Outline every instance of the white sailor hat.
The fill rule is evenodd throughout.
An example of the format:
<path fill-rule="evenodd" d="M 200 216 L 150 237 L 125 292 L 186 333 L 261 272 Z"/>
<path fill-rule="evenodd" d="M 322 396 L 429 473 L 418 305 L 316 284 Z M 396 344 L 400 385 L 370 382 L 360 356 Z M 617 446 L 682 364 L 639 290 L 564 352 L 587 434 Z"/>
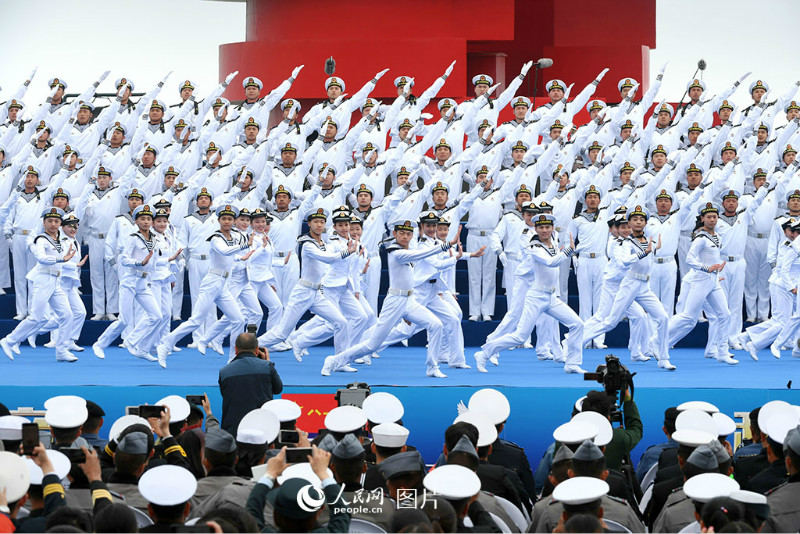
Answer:
<path fill-rule="evenodd" d="M 150 105 L 148 109 L 152 109 L 155 108 L 160 109 L 164 112 L 166 110 L 166 106 L 162 100 L 158 99 L 153 99 L 150 104 Z"/>
<path fill-rule="evenodd" d="M 586 107 L 586 111 L 589 112 L 596 110 L 600 110 L 604 109 L 607 105 L 606 103 L 600 100 L 596 99 L 592 99 L 587 103 Z"/>
<path fill-rule="evenodd" d="M 338 86 L 344 93 L 346 87 L 344 80 L 339 77 L 333 76 L 327 78 L 325 82 L 325 88 L 326 92 L 331 86 Z"/>
<path fill-rule="evenodd" d="M 123 85 L 127 85 L 128 89 L 129 87 L 132 93 L 133 92 L 135 87 L 135 84 L 129 78 L 123 77 L 121 78 L 116 79 L 114 86 L 118 89 Z"/>
<path fill-rule="evenodd" d="M 139 424 L 149 428 L 150 426 L 149 422 L 145 419 L 137 415 L 124 415 L 116 420 L 112 425 L 109 432 L 109 439 L 115 442 L 123 431 L 131 426 Z"/>
<path fill-rule="evenodd" d="M 21 100 L 15 99 L 11 99 L 5 104 L 6 108 L 10 110 L 10 109 L 14 108 L 19 109 L 23 109 L 24 107 L 24 102 Z"/>
<path fill-rule="evenodd" d="M 68 85 L 63 79 L 56 77 L 48 79 L 48 85 L 51 89 L 52 88 L 56 85 L 62 86 L 61 87 L 66 91 Z"/>
<path fill-rule="evenodd" d="M 759 427 L 763 432 L 763 425 L 771 418 L 776 415 L 780 415 L 787 418 L 791 417 L 792 413 L 796 413 L 793 406 L 787 402 L 780 400 L 774 400 L 764 404 L 759 411 L 757 423 Z"/>
<path fill-rule="evenodd" d="M 217 217 L 227 216 L 231 216 L 235 218 L 239 217 L 240 212 L 239 208 L 233 205 L 229 204 L 222 204 L 216 208 L 216 213 Z"/>
<path fill-rule="evenodd" d="M 759 423 L 759 429 L 773 441 L 777 443 L 783 444 L 789 432 L 800 424 L 800 418 L 795 410 L 795 413 L 783 412 L 775 413 L 764 422 L 763 426 Z"/>
<path fill-rule="evenodd" d="M 394 423 L 400 420 L 404 414 L 404 408 L 402 403 L 397 397 L 390 393 L 386 392 L 377 392 L 371 394 L 364 399 L 361 407 L 369 421 L 376 424 L 390 423 Z"/>
<path fill-rule="evenodd" d="M 193 474 L 183 467 L 172 465 L 161 465 L 147 470 L 138 481 L 138 489 L 140 494 L 150 503 L 163 506 L 173 506 L 188 502 L 194 495 L 197 488 L 197 482 Z"/>
<path fill-rule="evenodd" d="M 438 103 L 437 106 L 440 111 L 444 108 L 457 108 L 457 104 L 453 99 L 449 98 L 441 98 Z"/>
<path fill-rule="evenodd" d="M 717 497 L 728 497 L 732 492 L 740 489 L 739 485 L 734 479 L 719 473 L 702 473 L 689 478 L 684 484 L 683 488 L 684 492 L 691 500 L 701 503 L 705 503 Z"/>
<path fill-rule="evenodd" d="M 16 454 L 6 451 L 0 451 L 0 488 L 5 489 L 7 502 L 16 502 L 27 493 L 30 483 L 30 476 L 28 468 L 24 459 Z"/>
<path fill-rule="evenodd" d="M 243 78 L 242 85 L 243 89 L 252 86 L 257 87 L 260 91 L 263 87 L 263 83 L 259 78 L 251 76 Z"/>
<path fill-rule="evenodd" d="M 548 81 L 545 85 L 548 93 L 554 89 L 559 89 L 565 92 L 566 88 L 566 85 L 564 81 L 559 79 L 553 79 Z"/>
<path fill-rule="evenodd" d="M 85 404 L 68 403 L 64 404 L 60 404 L 48 409 L 45 414 L 45 420 L 51 428 L 76 428 L 81 426 L 88 418 L 88 411 Z"/>
<path fill-rule="evenodd" d="M 12 415 L 8 415 L 4 416 L 0 416 L 0 440 L 22 440 L 22 425 L 31 422 L 28 419 L 20 416 Z"/>
<path fill-rule="evenodd" d="M 494 425 L 500 424 L 506 421 L 510 415 L 510 404 L 506 396 L 496 389 L 486 388 L 473 393 L 468 402 L 468 410 L 485 414 Z"/>
<path fill-rule="evenodd" d="M 301 415 L 301 408 L 296 402 L 286 399 L 273 399 L 266 402 L 261 406 L 261 409 L 273 412 L 277 417 L 280 422 L 284 422 L 297 420 Z"/>
<path fill-rule="evenodd" d="M 583 422 L 594 425 L 597 430 L 597 434 L 593 440 L 595 444 L 602 447 L 608 444 L 611 440 L 613 436 L 613 429 L 609 420 L 599 413 L 591 411 L 577 413 L 572 419 L 572 421 Z"/>
<path fill-rule="evenodd" d="M 477 474 L 468 468 L 460 465 L 443 465 L 438 467 L 426 474 L 423 480 L 424 488 L 433 493 L 447 499 L 456 500 L 467 499 L 479 493 L 481 489 L 481 482 Z"/>
<path fill-rule="evenodd" d="M 372 428 L 373 441 L 377 446 L 394 448 L 398 448 L 405 445 L 409 434 L 409 430 L 401 425 L 391 422 L 386 422 L 378 425 Z"/>
<path fill-rule="evenodd" d="M 765 82 L 761 80 L 756 80 L 750 83 L 748 92 L 751 94 L 756 89 L 762 89 L 766 91 L 769 91 L 769 85 Z"/>
<path fill-rule="evenodd" d="M 707 444 L 716 438 L 715 434 L 709 431 L 705 431 L 692 429 L 682 429 L 680 430 L 676 430 L 672 434 L 672 439 L 682 445 L 690 447 L 696 447 Z"/>
<path fill-rule="evenodd" d="M 696 78 L 694 78 L 688 82 L 687 83 L 687 91 L 690 90 L 695 87 L 701 88 L 702 92 L 706 90 L 706 86 L 703 80 Z"/>
<path fill-rule="evenodd" d="M 216 98 L 212 105 L 212 108 L 219 108 L 224 106 L 228 106 L 231 102 L 229 100 L 223 97 L 220 97 Z"/>
<path fill-rule="evenodd" d="M 154 404 L 159 405 L 163 405 L 168 407 L 170 412 L 170 423 L 179 422 L 184 420 L 189 416 L 191 409 L 189 403 L 184 397 L 176 395 L 170 395 L 163 398 Z"/>
<path fill-rule="evenodd" d="M 280 105 L 281 110 L 286 110 L 287 107 L 294 109 L 298 112 L 301 111 L 302 107 L 300 103 L 297 99 L 290 98 L 282 101 Z"/>
<path fill-rule="evenodd" d="M 657 109 L 657 113 L 666 112 L 668 113 L 670 117 L 674 117 L 674 110 L 673 106 L 668 103 L 664 102 Z"/>
<path fill-rule="evenodd" d="M 365 426 L 367 422 L 367 417 L 364 411 L 357 406 L 339 406 L 330 411 L 326 416 L 324 422 L 325 428 L 331 431 L 341 433 L 345 433 L 357 431 Z"/>
<path fill-rule="evenodd" d="M 370 108 L 374 108 L 376 104 L 376 100 L 370 97 L 365 99 L 364 103 L 359 106 L 359 111 L 363 112 L 365 109 Z"/>
<path fill-rule="evenodd" d="M 322 482 L 312 469 L 308 462 L 304 462 L 302 463 L 292 464 L 288 465 L 277 479 L 278 484 L 281 485 L 286 481 L 290 479 L 297 478 L 302 479 L 311 484 L 317 489 L 321 489 L 321 482 Z M 327 474 L 326 478 L 332 478 L 333 474 L 330 469 L 327 469 Z"/>
<path fill-rule="evenodd" d="M 24 171 L 25 175 L 29 174 L 33 174 L 37 176 L 37 178 L 40 174 L 40 173 L 37 166 L 30 164 L 28 165 L 27 165 Z"/>
<path fill-rule="evenodd" d="M 556 428 L 553 432 L 553 438 L 557 441 L 564 444 L 576 444 L 581 443 L 586 440 L 591 440 L 595 438 L 598 432 L 596 425 L 583 421 L 569 421 Z"/>
<path fill-rule="evenodd" d="M 258 408 L 250 411 L 242 418 L 237 428 L 236 439 L 243 443 L 259 444 L 270 443 L 276 439 L 279 433 L 280 427 L 280 421 L 274 411 L 262 408 Z"/>
<path fill-rule="evenodd" d="M 716 427 L 711 415 L 706 412 L 696 409 L 687 410 L 681 411 L 678 415 L 675 422 L 675 427 L 677 430 L 688 429 L 706 431 L 714 431 Z"/>
<path fill-rule="evenodd" d="M 65 478 L 71 469 L 71 463 L 68 457 L 59 451 L 53 449 L 49 449 L 45 451 L 54 468 L 54 472 L 60 480 Z M 26 457 L 24 459 L 28 469 L 30 485 L 41 485 L 44 475 L 42 469 L 30 458 Z"/>
<path fill-rule="evenodd" d="M 493 85 L 494 81 L 491 75 L 484 74 L 479 74 L 472 77 L 472 84 L 475 86 L 481 84 L 489 86 Z"/>
<path fill-rule="evenodd" d="M 735 432 L 736 428 L 736 423 L 732 418 L 725 414 L 718 412 L 712 414 L 712 418 L 716 426 L 716 431 L 718 436 L 727 436 Z"/>
<path fill-rule="evenodd" d="M 745 504 L 765 505 L 768 501 L 766 496 L 760 493 L 741 489 L 732 491 L 728 496 L 730 498 L 738 502 Z"/>
<path fill-rule="evenodd" d="M 508 105 L 513 109 L 518 106 L 522 106 L 530 108 L 531 104 L 531 100 L 527 97 L 523 96 L 515 96 Z"/>
<path fill-rule="evenodd" d="M 248 127 L 250 126 L 255 127 L 260 130 L 261 129 L 261 125 L 260 124 L 253 116 L 249 117 L 245 124 L 243 125 L 243 129 Z"/>
<path fill-rule="evenodd" d="M 410 220 L 404 220 L 396 220 L 392 222 L 389 226 L 393 228 L 396 231 L 409 231 L 413 232 L 417 225 L 416 221 Z"/>
<path fill-rule="evenodd" d="M 94 104 L 90 102 L 81 100 L 80 102 L 79 100 L 79 105 L 78 109 L 85 109 L 93 112 L 95 108 Z"/>
<path fill-rule="evenodd" d="M 189 89 L 193 90 L 195 89 L 195 85 L 191 80 L 187 79 L 185 80 L 179 84 L 179 88 L 178 89 L 179 93 L 184 89 Z"/>
<path fill-rule="evenodd" d="M 406 84 L 410 83 L 411 87 L 415 86 L 415 82 L 413 78 L 406 76 L 399 76 L 394 79 L 394 86 L 397 87 L 405 86 Z"/>
<path fill-rule="evenodd" d="M 573 477 L 560 483 L 554 488 L 552 496 L 554 500 L 561 502 L 568 505 L 578 505 L 590 503 L 600 499 L 609 492 L 609 485 L 603 480 L 597 478 L 581 476 L 582 477 Z"/>
<path fill-rule="evenodd" d="M 471 424 L 477 428 L 479 434 L 477 446 L 482 447 L 490 445 L 496 441 L 498 436 L 496 428 L 491 419 L 484 413 L 468 410 L 457 416 L 453 423 L 465 422 Z"/>
<path fill-rule="evenodd" d="M 631 88 L 635 86 L 638 82 L 635 79 L 631 78 L 623 78 L 618 81 L 617 87 L 619 92 L 620 91 L 621 92 L 623 88 Z"/>

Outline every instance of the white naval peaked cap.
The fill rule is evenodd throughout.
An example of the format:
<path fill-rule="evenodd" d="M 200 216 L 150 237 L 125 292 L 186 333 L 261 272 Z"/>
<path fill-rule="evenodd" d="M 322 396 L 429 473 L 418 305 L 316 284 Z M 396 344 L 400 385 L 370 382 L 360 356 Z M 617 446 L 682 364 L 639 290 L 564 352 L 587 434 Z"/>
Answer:
<path fill-rule="evenodd" d="M 692 429 L 679 429 L 672 433 L 672 439 L 682 445 L 693 447 L 697 447 L 701 445 L 705 445 L 709 443 L 717 437 L 715 434 L 709 431 L 705 431 Z"/>
<path fill-rule="evenodd" d="M 369 395 L 364 400 L 361 407 L 369 421 L 377 424 L 390 423 L 394 423 L 402 419 L 404 412 L 404 407 L 401 401 L 393 394 L 386 392 L 377 392 Z"/>
<path fill-rule="evenodd" d="M 286 399 L 274 399 L 264 403 L 260 408 L 266 410 L 273 412 L 281 423 L 284 422 L 297 420 L 301 415 L 301 408 L 296 402 Z"/>
<path fill-rule="evenodd" d="M 415 84 L 415 81 L 409 76 L 399 76 L 395 78 L 393 83 L 395 87 L 399 87 L 400 85 L 404 85 L 408 83 L 410 83 L 412 88 Z"/>
<path fill-rule="evenodd" d="M 236 440 L 245 443 L 259 444 L 270 443 L 276 439 L 279 433 L 280 427 L 280 422 L 277 415 L 273 411 L 262 408 L 258 408 L 250 411 L 242 418 L 237 428 Z"/>
<path fill-rule="evenodd" d="M 482 84 L 490 86 L 494 84 L 493 77 L 487 74 L 479 74 L 472 77 L 472 84 L 475 86 L 479 84 Z"/>
<path fill-rule="evenodd" d="M 112 425 L 109 432 L 109 439 L 116 442 L 121 433 L 126 429 L 131 426 L 138 424 L 144 425 L 146 427 L 150 428 L 149 422 L 145 419 L 137 415 L 124 415 L 116 420 Z"/>
<path fill-rule="evenodd" d="M 161 399 L 154 404 L 159 405 L 164 405 L 168 407 L 170 412 L 170 423 L 179 422 L 185 420 L 189 415 L 191 411 L 191 408 L 188 402 L 184 397 L 176 395 L 170 395 Z"/>
<path fill-rule="evenodd" d="M 333 76 L 327 78 L 325 82 L 325 90 L 327 91 L 331 85 L 339 86 L 343 93 L 346 89 L 346 85 L 344 81 L 341 77 Z"/>
<path fill-rule="evenodd" d="M 73 395 L 61 395 L 52 397 L 45 401 L 44 406 L 45 410 L 51 409 L 60 405 L 81 405 L 86 406 L 86 400 L 81 397 Z"/>
<path fill-rule="evenodd" d="M 675 421 L 675 428 L 678 430 L 683 430 L 688 429 L 704 431 L 715 432 L 716 426 L 711 415 L 706 412 L 699 410 L 686 410 L 679 413 Z"/>
<path fill-rule="evenodd" d="M 59 428 L 74 428 L 79 427 L 88 419 L 88 411 L 85 405 L 66 403 L 68 404 L 59 405 L 47 410 L 45 414 L 45 420 L 50 427 Z"/>
<path fill-rule="evenodd" d="M 759 423 L 759 429 L 773 441 L 782 444 L 786 441 L 786 438 L 789 431 L 797 427 L 800 423 L 800 417 L 797 416 L 797 413 L 781 412 L 774 414 L 764 422 L 763 426 Z"/>
<path fill-rule="evenodd" d="M 171 506 L 185 503 L 193 497 L 197 488 L 197 482 L 193 474 L 188 470 L 182 467 L 173 465 L 162 465 L 147 470 L 140 478 L 138 484 L 139 493 L 150 503 L 163 506 Z"/>
<path fill-rule="evenodd" d="M 372 428 L 373 441 L 377 446 L 394 448 L 398 448 L 404 446 L 410 433 L 408 429 L 398 424 L 391 422 L 380 424 Z"/>
<path fill-rule="evenodd" d="M 609 492 L 609 485 L 603 480 L 597 478 L 581 476 L 582 477 L 572 477 L 558 484 L 554 490 L 552 496 L 554 500 L 570 505 L 577 505 L 589 503 L 600 499 Z"/>
<path fill-rule="evenodd" d="M 242 85 L 243 89 L 249 86 L 256 86 L 260 91 L 263 87 L 263 82 L 259 78 L 252 76 L 246 76 L 242 81 Z"/>
<path fill-rule="evenodd" d="M 763 430 L 763 424 L 775 415 L 780 414 L 786 417 L 790 417 L 793 410 L 794 412 L 794 407 L 787 402 L 780 400 L 775 400 L 766 403 L 761 408 L 758 415 L 758 427 Z"/>
<path fill-rule="evenodd" d="M 764 495 L 756 492 L 739 489 L 741 490 L 736 490 L 730 493 L 728 497 L 740 503 L 754 505 L 763 505 L 767 504 L 767 497 Z"/>
<path fill-rule="evenodd" d="M 18 501 L 21 497 L 27 493 L 30 483 L 30 476 L 28 468 L 24 459 L 16 454 L 6 451 L 0 451 L 0 488 L 6 489 L 6 496 L 7 502 L 13 502 Z"/>
<path fill-rule="evenodd" d="M 47 449 L 46 452 L 49 459 L 59 480 L 64 479 L 70 471 L 71 467 L 71 463 L 68 457 L 59 451 L 52 449 Z M 24 458 L 29 474 L 30 484 L 35 485 L 41 485 L 44 475 L 42 469 L 30 458 L 26 457 Z"/>
<path fill-rule="evenodd" d="M 31 421 L 24 417 L 13 415 L 8 415 L 4 416 L 0 416 L 0 440 L 22 440 L 22 425 L 26 423 L 30 423 Z"/>
<path fill-rule="evenodd" d="M 354 406 L 338 406 L 329 412 L 326 416 L 324 422 L 325 428 L 331 431 L 342 433 L 352 432 L 360 429 L 366 425 L 367 421 L 367 416 L 361 408 Z"/>
<path fill-rule="evenodd" d="M 673 117 L 675 112 L 673 106 L 670 104 L 665 102 L 658 106 L 656 112 L 658 113 L 662 112 L 666 112 L 669 113 L 670 117 Z"/>
<path fill-rule="evenodd" d="M 750 83 L 748 93 L 752 94 L 753 90 L 757 88 L 763 89 L 767 91 L 769 91 L 769 84 L 765 82 L 762 80 L 756 80 Z"/>
<path fill-rule="evenodd" d="M 548 81 L 545 85 L 546 85 L 546 91 L 548 92 L 552 89 L 560 89 L 565 92 L 567 86 L 563 80 L 557 79 L 553 79 Z"/>
<path fill-rule="evenodd" d="M 457 104 L 453 99 L 449 98 L 441 98 L 438 103 L 437 106 L 440 111 L 446 105 L 453 108 L 457 108 Z"/>
<path fill-rule="evenodd" d="M 321 489 L 321 481 L 318 476 L 314 473 L 309 463 L 307 461 L 302 463 L 292 464 L 288 465 L 277 479 L 278 484 L 282 484 L 289 479 L 298 478 L 302 479 L 313 485 L 316 489 Z M 326 478 L 331 478 L 334 476 L 331 470 L 327 468 L 327 474 Z"/>
<path fill-rule="evenodd" d="M 700 79 L 696 78 L 694 78 L 689 81 L 688 81 L 686 85 L 686 89 L 687 91 L 694 87 L 698 87 L 702 89 L 702 91 L 706 91 L 706 85 L 704 81 Z"/>
<path fill-rule="evenodd" d="M 480 492 L 481 488 L 481 482 L 477 474 L 468 468 L 460 465 L 449 464 L 438 467 L 426 474 L 423 480 L 424 488 L 447 499 L 457 500 L 470 498 Z"/>
<path fill-rule="evenodd" d="M 703 473 L 694 476 L 686 481 L 683 487 L 685 493 L 690 499 L 701 503 L 705 503 L 716 497 L 728 497 L 731 493 L 740 489 L 739 485 L 736 481 L 729 477 L 719 473 Z"/>
<path fill-rule="evenodd" d="M 557 441 L 564 444 L 579 444 L 586 440 L 593 440 L 597 434 L 597 427 L 593 424 L 583 421 L 569 421 L 556 428 L 553 433 L 553 438 Z"/>
<path fill-rule="evenodd" d="M 727 415 L 720 412 L 712 413 L 712 418 L 716 426 L 716 429 L 718 436 L 727 436 L 735 432 L 736 428 L 736 424 L 734 420 Z"/>
<path fill-rule="evenodd" d="M 607 445 L 611 440 L 613 436 L 613 429 L 609 420 L 599 413 L 591 411 L 577 413 L 572 419 L 572 421 L 591 424 L 596 428 L 597 434 L 594 438 L 594 443 L 600 447 Z"/>
<path fill-rule="evenodd" d="M 457 416 L 453 423 L 465 422 L 471 424 L 477 428 L 479 433 L 477 446 L 482 447 L 490 445 L 496 441 L 498 436 L 496 428 L 489 417 L 483 413 L 470 410 L 467 410 Z"/>
<path fill-rule="evenodd" d="M 510 415 L 510 404 L 506 396 L 498 390 L 490 388 L 484 388 L 474 393 L 470 398 L 468 402 L 468 410 L 485 414 L 495 425 L 505 422 Z"/>
<path fill-rule="evenodd" d="M 706 412 L 710 414 L 718 413 L 719 411 L 718 407 L 708 402 L 695 400 L 696 401 L 688 401 L 681 404 L 677 406 L 677 410 L 680 412 L 688 410 L 700 410 Z"/>
<path fill-rule="evenodd" d="M 639 82 L 633 78 L 627 77 L 619 80 L 617 85 L 618 89 L 620 92 L 623 88 L 628 87 L 632 88 L 634 86 Z"/>

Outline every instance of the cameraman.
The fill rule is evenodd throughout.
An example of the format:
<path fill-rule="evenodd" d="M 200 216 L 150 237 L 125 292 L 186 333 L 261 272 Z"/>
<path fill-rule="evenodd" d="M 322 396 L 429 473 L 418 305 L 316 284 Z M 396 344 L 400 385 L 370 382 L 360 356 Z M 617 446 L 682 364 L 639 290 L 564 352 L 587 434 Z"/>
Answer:
<path fill-rule="evenodd" d="M 622 426 L 614 428 L 611 442 L 606 446 L 605 455 L 608 469 L 621 470 L 622 462 L 630 453 L 642 438 L 643 434 L 643 426 L 638 409 L 630 393 L 630 389 L 626 388 L 620 392 L 622 418 Z M 601 414 L 613 422 L 611 417 L 615 406 L 613 398 L 603 391 L 589 391 L 582 405 L 582 411 L 593 411 Z"/>
<path fill-rule="evenodd" d="M 247 332 L 239 335 L 235 342 L 235 358 L 219 371 L 219 386 L 223 401 L 221 428 L 235 436 L 240 421 L 251 410 L 259 408 L 266 402 L 273 399 L 273 395 L 282 393 L 283 384 L 266 349 L 259 348 L 255 334 Z"/>

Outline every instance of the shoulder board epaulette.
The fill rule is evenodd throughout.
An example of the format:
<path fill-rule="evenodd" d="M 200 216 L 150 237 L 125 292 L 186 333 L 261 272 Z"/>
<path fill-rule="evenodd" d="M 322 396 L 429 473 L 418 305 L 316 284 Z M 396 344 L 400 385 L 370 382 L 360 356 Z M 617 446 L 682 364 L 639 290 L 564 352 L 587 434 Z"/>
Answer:
<path fill-rule="evenodd" d="M 610 495 L 607 494 L 606 497 L 611 500 L 619 504 L 623 505 L 628 506 L 628 502 L 624 499 L 616 496 Z"/>
<path fill-rule="evenodd" d="M 397 250 L 402 250 L 402 246 L 401 248 L 396 242 L 388 245 L 384 247 L 387 253 L 389 253 L 393 252 Z"/>
<path fill-rule="evenodd" d="M 790 483 L 787 481 L 769 490 L 764 494 L 767 495 L 767 496 L 777 491 L 785 486 Z"/>
<path fill-rule="evenodd" d="M 511 441 L 506 440 L 501 438 L 500 442 L 504 445 L 524 451 L 524 449 L 519 445 Z"/>

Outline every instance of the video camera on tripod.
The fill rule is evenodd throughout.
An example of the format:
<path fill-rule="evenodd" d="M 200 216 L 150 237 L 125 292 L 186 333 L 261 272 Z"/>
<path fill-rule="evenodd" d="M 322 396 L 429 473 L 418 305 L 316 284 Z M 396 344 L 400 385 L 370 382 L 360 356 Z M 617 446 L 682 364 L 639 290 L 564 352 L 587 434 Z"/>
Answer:
<path fill-rule="evenodd" d="M 632 373 L 620 362 L 619 358 L 610 354 L 605 356 L 605 364 L 599 365 L 594 373 L 587 373 L 583 374 L 584 380 L 591 381 L 595 381 L 603 385 L 606 394 L 614 399 L 614 406 L 610 416 L 612 422 L 623 422 L 620 404 L 623 399 L 619 399 L 619 393 L 629 388 L 632 397 L 634 389 L 633 377 L 637 373 Z"/>

